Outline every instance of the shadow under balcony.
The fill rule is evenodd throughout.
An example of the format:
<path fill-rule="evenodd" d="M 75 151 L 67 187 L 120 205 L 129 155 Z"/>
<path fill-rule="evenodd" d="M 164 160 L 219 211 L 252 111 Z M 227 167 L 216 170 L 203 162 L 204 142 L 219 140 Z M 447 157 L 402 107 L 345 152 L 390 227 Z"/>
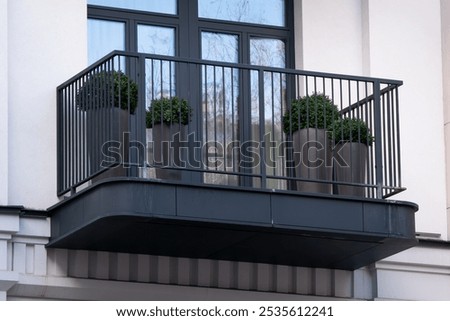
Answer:
<path fill-rule="evenodd" d="M 48 247 L 134 253 L 354 270 L 416 245 L 414 215 L 418 208 L 412 203 L 387 199 L 405 189 L 401 185 L 398 98 L 399 81 L 358 77 L 149 55 L 114 52 L 58 87 L 58 194 L 63 200 L 49 209 L 53 233 Z M 314 150 L 314 162 L 325 157 L 318 151 L 329 150 L 333 157 L 323 162 L 330 176 L 322 176 L 308 163 L 303 172 L 300 167 L 311 160 L 297 157 L 295 137 L 297 129 L 312 127 L 316 129 L 304 132 L 307 138 L 306 150 Z M 159 124 L 166 114 L 170 115 L 167 153 L 155 142 L 163 136 Z M 322 143 L 318 140 L 320 127 L 329 128 Z M 361 160 L 357 171 L 339 174 L 343 167 L 354 168 Z M 322 114 L 323 120 L 309 118 L 314 113 Z M 178 143 L 184 142 L 183 148 L 176 144 L 173 133 L 178 133 Z M 346 154 L 353 155 L 339 163 Z M 295 103 L 300 111 L 294 114 Z M 349 150 L 339 147 L 342 142 Z"/>

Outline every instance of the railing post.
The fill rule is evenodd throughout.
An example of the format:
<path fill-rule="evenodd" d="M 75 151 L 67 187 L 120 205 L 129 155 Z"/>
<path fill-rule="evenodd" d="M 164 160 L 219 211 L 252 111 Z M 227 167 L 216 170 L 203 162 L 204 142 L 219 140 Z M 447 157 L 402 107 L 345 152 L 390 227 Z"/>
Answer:
<path fill-rule="evenodd" d="M 63 154 L 62 145 L 62 137 L 63 133 L 62 126 L 63 124 L 61 115 L 62 101 L 62 97 L 61 90 L 57 88 L 57 109 L 56 114 L 57 126 L 57 136 L 56 134 L 57 140 L 57 194 L 61 193 L 63 189 L 62 182 L 63 182 L 62 177 L 63 173 L 62 168 L 62 158 L 63 160 L 62 152 Z"/>
<path fill-rule="evenodd" d="M 266 162 L 266 152 L 265 129 L 265 104 L 264 81 L 264 69 L 260 68 L 258 71 L 258 80 L 259 102 L 259 132 L 260 144 L 259 148 L 260 154 L 259 158 L 260 164 L 259 163 L 260 168 L 261 182 L 261 188 L 266 188 L 267 183 Z"/>
<path fill-rule="evenodd" d="M 241 68 L 239 77 L 240 81 L 239 90 L 239 97 L 238 106 L 240 107 L 238 111 L 239 115 L 240 124 L 242 124 L 239 129 L 240 151 L 240 158 L 247 158 L 249 155 L 246 146 L 253 141 L 251 126 L 252 126 L 251 90 L 252 72 L 253 69 L 247 68 Z M 239 186 L 253 187 L 253 182 L 252 177 L 245 174 L 251 174 L 252 170 L 247 164 L 243 165 L 239 165 L 239 172 L 244 174 L 239 177 Z"/>
<path fill-rule="evenodd" d="M 137 115 L 138 119 L 137 130 L 137 141 L 141 143 L 145 146 L 144 151 L 144 155 L 139 154 L 138 162 L 139 166 L 143 166 L 143 170 L 146 171 L 146 160 L 147 148 L 148 148 L 146 139 L 146 59 L 144 55 L 140 54 L 137 59 L 138 67 L 137 66 L 138 74 L 137 73 L 138 81 L 138 102 Z"/>
<path fill-rule="evenodd" d="M 381 103 L 381 92 L 380 88 L 381 84 L 379 80 L 375 80 L 373 84 L 374 88 L 374 120 L 375 150 L 375 160 L 376 182 L 376 197 L 380 199 L 383 198 L 383 171 L 382 138 L 382 126 Z"/>

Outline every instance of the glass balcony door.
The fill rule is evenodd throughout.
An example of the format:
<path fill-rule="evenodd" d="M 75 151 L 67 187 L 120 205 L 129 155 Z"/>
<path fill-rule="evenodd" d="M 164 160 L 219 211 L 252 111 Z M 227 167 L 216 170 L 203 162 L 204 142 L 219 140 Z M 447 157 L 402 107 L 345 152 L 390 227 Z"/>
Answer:
<path fill-rule="evenodd" d="M 272 2 L 257 0 L 216 0 L 168 1 L 166 6 L 160 7 L 163 2 L 151 1 L 128 1 L 88 0 L 89 30 L 89 61 L 92 62 L 114 49 L 232 63 L 238 63 L 276 67 L 291 67 L 292 48 L 291 25 L 292 0 L 277 0 Z M 199 69 L 178 63 L 150 59 L 146 63 L 146 87 L 145 104 L 148 109 L 152 100 L 163 97 L 172 97 L 176 95 L 189 100 L 192 112 L 189 131 L 195 131 L 197 139 L 203 144 L 201 154 L 196 154 L 195 160 L 202 159 L 201 169 L 217 171 L 217 174 L 191 175 L 195 181 L 221 184 L 254 186 L 261 185 L 261 179 L 251 179 L 249 175 L 261 175 L 261 170 L 255 162 L 242 166 L 242 161 L 249 156 L 241 152 L 243 145 L 254 142 L 271 144 L 282 139 L 282 131 L 279 127 L 282 111 L 286 106 L 286 79 L 273 73 L 263 74 L 264 95 L 260 95 L 260 76 L 248 70 L 243 72 L 235 68 L 200 65 Z M 278 168 L 285 168 L 274 163 L 263 171 L 275 174 Z M 263 117 L 264 129 L 260 126 Z M 279 187 L 275 181 L 273 188 Z"/>
<path fill-rule="evenodd" d="M 146 106 L 148 107 L 152 100 L 164 97 L 172 97 L 176 94 L 175 67 L 173 63 L 167 61 L 155 60 L 146 60 Z M 170 56 L 174 56 L 176 47 L 175 38 L 175 28 L 171 27 L 166 27 L 155 25 L 137 24 L 137 46 L 138 52 L 160 55 Z"/>
<path fill-rule="evenodd" d="M 253 173 L 259 175 L 263 172 L 265 176 L 287 176 L 285 163 L 286 161 L 284 148 L 279 148 L 284 140 L 284 134 L 281 126 L 283 113 L 286 109 L 287 101 L 287 80 L 285 74 L 273 72 L 265 72 L 261 74 L 252 71 L 251 78 L 250 94 L 251 98 L 251 134 L 252 140 L 258 142 L 264 146 L 264 153 L 259 155 L 260 166 L 253 166 Z M 286 68 L 286 42 L 280 39 L 262 37 L 250 37 L 250 64 L 269 67 Z M 277 179 L 265 179 L 265 181 L 257 179 L 253 181 L 253 186 L 262 187 L 258 184 L 265 184 L 265 187 L 272 189 L 286 189 L 286 181 Z M 261 95 L 261 89 L 264 93 Z M 263 99 L 262 103 L 259 99 Z"/>
<path fill-rule="evenodd" d="M 202 68 L 201 86 L 202 98 L 202 131 L 204 148 L 202 157 L 204 168 L 208 170 L 227 173 L 226 175 L 208 173 L 204 175 L 204 182 L 210 184 L 239 185 L 239 176 L 229 174 L 239 172 L 239 155 L 233 145 L 240 141 L 239 125 L 241 117 L 239 115 L 239 104 L 240 76 L 237 69 L 205 65 Z M 214 32 L 201 32 L 201 59 L 207 60 L 234 63 L 239 63 L 239 35 Z"/>
<path fill-rule="evenodd" d="M 260 175 L 262 165 L 266 174 L 281 176 L 283 158 L 282 151 L 276 148 L 283 140 L 283 132 L 280 126 L 283 110 L 286 106 L 286 77 L 280 74 L 266 73 L 260 75 L 258 71 L 241 69 L 241 73 L 232 68 L 207 65 L 202 68 L 202 124 L 203 144 L 207 144 L 203 151 L 203 162 L 205 170 L 225 173 L 204 174 L 204 182 L 216 184 L 260 186 L 264 184 L 271 188 L 285 188 L 282 181 L 267 180 L 263 184 L 261 179 L 250 179 L 246 176 L 232 175 L 237 174 Z M 249 62 L 253 65 L 286 68 L 286 46 L 284 41 L 279 39 L 255 37 L 245 35 L 203 31 L 201 35 L 201 59 L 231 63 L 240 63 L 240 57 L 249 56 Z M 262 144 L 269 148 L 263 156 L 260 152 Z M 249 48 L 248 56 L 239 49 Z M 257 151 L 257 158 L 252 154 L 249 150 Z M 263 88 L 260 88 L 261 84 L 259 77 L 263 77 Z"/>

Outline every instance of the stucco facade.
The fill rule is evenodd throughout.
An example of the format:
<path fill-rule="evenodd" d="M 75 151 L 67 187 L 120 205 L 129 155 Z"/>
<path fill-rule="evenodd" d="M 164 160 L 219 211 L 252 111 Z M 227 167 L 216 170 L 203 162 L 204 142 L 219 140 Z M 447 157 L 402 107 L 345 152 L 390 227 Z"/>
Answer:
<path fill-rule="evenodd" d="M 417 246 L 359 270 L 351 271 L 146 255 L 46 248 L 50 235 L 50 219 L 43 214 L 45 210 L 59 202 L 56 191 L 56 87 L 80 71 L 87 67 L 87 3 L 81 0 L 0 0 L 0 151 L 0 226 L 0 300 L 22 299 L 163 300 L 187 299 L 192 300 L 308 300 L 351 299 L 450 300 L 450 217 L 448 213 L 450 198 L 448 110 L 450 106 L 450 6 L 447 0 L 337 0 L 294 0 L 295 65 L 297 69 L 397 79 L 403 80 L 404 84 L 399 90 L 400 111 L 402 178 L 407 190 L 394 199 L 416 202 L 420 208 L 416 215 Z"/>

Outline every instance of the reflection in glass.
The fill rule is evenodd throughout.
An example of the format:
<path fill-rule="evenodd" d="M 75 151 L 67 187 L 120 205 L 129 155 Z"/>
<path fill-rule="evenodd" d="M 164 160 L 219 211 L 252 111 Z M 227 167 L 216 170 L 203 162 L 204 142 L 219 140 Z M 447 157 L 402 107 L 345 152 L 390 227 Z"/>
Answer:
<path fill-rule="evenodd" d="M 259 84 L 259 72 L 253 71 L 251 77 L 252 130 L 252 136 L 254 140 L 265 142 L 266 150 L 265 157 L 266 171 L 267 175 L 286 176 L 284 163 L 283 149 L 276 148 L 283 140 L 283 132 L 281 127 L 283 111 L 286 107 L 286 75 L 275 72 L 264 72 L 263 76 L 264 92 L 264 117 L 265 121 L 264 128 L 265 137 L 260 137 L 259 129 L 260 117 Z M 271 67 L 285 68 L 285 44 L 282 40 L 266 38 L 250 38 L 250 60 L 252 65 L 259 65 Z M 268 188 L 285 189 L 285 181 L 272 179 L 266 182 Z M 256 167 L 256 173 L 259 173 L 259 167 Z"/>
<path fill-rule="evenodd" d="M 208 60 L 212 60 L 224 62 L 237 63 L 238 61 L 238 36 L 236 35 L 227 34 L 210 32 L 202 32 L 202 59 Z"/>
<path fill-rule="evenodd" d="M 260 65 L 265 66 L 272 67 L 285 68 L 285 42 L 279 39 L 261 38 L 250 38 L 250 61 L 252 65 Z"/>
<path fill-rule="evenodd" d="M 239 155 L 238 150 L 233 147 L 233 143 L 239 140 L 238 131 L 238 102 L 239 82 L 237 69 L 212 66 L 202 66 L 202 94 L 203 128 L 203 141 L 208 143 L 203 153 L 205 169 L 229 173 L 239 171 L 238 165 Z M 234 35 L 208 32 L 202 32 L 202 59 L 234 63 L 238 62 L 238 36 Z M 204 177 L 204 182 L 214 184 L 238 185 L 238 177 L 234 175 L 206 173 Z"/>
<path fill-rule="evenodd" d="M 146 86 L 146 105 L 149 106 L 151 101 L 162 97 L 170 97 L 175 95 L 175 70 L 174 63 L 157 59 L 146 59 L 146 73 L 147 77 Z M 137 29 L 138 37 L 138 51 L 144 53 L 161 55 L 174 56 L 175 54 L 175 29 L 170 27 L 165 27 L 140 24 Z"/>
<path fill-rule="evenodd" d="M 163 59 L 155 58 L 146 58 L 145 63 L 145 69 L 146 79 L 145 84 L 146 88 L 145 92 L 146 94 L 145 103 L 147 108 L 151 107 L 152 101 L 166 97 L 174 97 L 176 94 L 176 66 L 175 62 Z M 175 28 L 150 25 L 137 24 L 137 50 L 142 53 L 167 56 L 175 56 Z M 146 135 L 148 151 L 147 159 L 150 164 L 154 164 L 155 160 L 167 162 L 172 165 L 177 164 L 178 157 L 174 156 L 170 152 L 161 154 L 161 145 L 153 145 L 149 142 L 157 142 L 161 140 L 165 132 L 161 126 L 158 130 L 154 127 L 146 130 Z M 157 175 L 167 176 L 175 179 L 179 179 L 179 172 L 162 171 L 148 168 L 147 177 L 160 177 Z M 176 158 L 169 161 L 169 155 Z M 167 136 L 165 139 L 170 140 Z M 158 148 L 159 153 L 155 148 Z"/>
<path fill-rule="evenodd" d="M 285 0 L 203 0 L 199 0 L 198 4 L 199 8 L 199 17 L 206 18 L 230 21 L 250 23 L 279 26 L 285 26 Z"/>
<path fill-rule="evenodd" d="M 88 19 L 88 63 L 91 64 L 103 57 L 114 50 L 125 50 L 125 23 L 94 19 Z"/>
<path fill-rule="evenodd" d="M 177 0 L 88 0 L 88 5 L 96 5 L 110 7 L 126 9 L 138 10 L 152 12 L 170 14 L 177 14 Z"/>
<path fill-rule="evenodd" d="M 145 25 L 138 25 L 138 51 L 140 52 L 152 54 L 166 55 L 173 56 L 175 53 L 175 28 L 157 26 Z"/>

